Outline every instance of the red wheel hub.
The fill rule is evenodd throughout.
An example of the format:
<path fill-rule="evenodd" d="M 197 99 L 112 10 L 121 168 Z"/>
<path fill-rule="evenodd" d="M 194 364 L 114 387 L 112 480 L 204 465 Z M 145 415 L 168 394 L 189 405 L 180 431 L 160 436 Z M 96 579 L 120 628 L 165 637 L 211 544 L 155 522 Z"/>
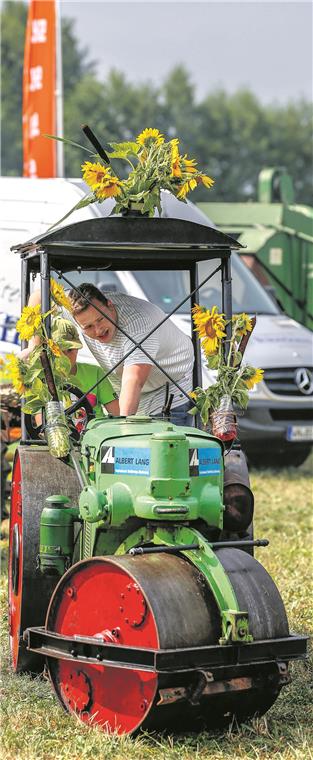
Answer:
<path fill-rule="evenodd" d="M 46 628 L 67 635 L 83 635 L 100 637 L 109 642 L 146 648 L 159 646 L 158 634 L 154 616 L 141 590 L 128 573 L 108 559 L 97 558 L 78 564 L 68 571 L 55 590 L 47 616 Z M 142 723 L 153 703 L 157 687 L 157 675 L 150 672 L 61 660 L 57 661 L 49 660 L 49 669 L 53 684 L 59 698 L 68 711 L 78 713 L 83 721 L 96 723 L 109 732 L 132 733 Z"/>
<path fill-rule="evenodd" d="M 22 524 L 21 468 L 19 455 L 16 457 L 12 477 L 11 501 L 10 524 L 9 561 L 9 629 L 11 658 L 13 669 L 17 671 L 20 642 L 21 629 L 22 578 L 23 558 Z"/>

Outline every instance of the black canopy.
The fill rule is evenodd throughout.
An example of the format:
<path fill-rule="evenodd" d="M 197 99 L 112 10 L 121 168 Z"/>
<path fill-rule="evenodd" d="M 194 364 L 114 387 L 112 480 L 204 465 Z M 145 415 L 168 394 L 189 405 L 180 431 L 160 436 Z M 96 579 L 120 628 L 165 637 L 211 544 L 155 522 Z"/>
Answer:
<path fill-rule="evenodd" d="M 104 267 L 114 269 L 183 269 L 198 261 L 213 258 L 222 258 L 233 249 L 243 248 L 236 240 L 211 227 L 183 219 L 171 218 L 149 218 L 141 216 L 129 216 L 124 217 L 112 216 L 105 218 L 94 218 L 50 231 L 22 244 L 14 246 L 12 250 L 20 253 L 24 258 L 31 259 L 29 263 L 32 271 L 40 271 L 40 254 L 43 250 L 49 254 L 50 267 L 66 272 L 81 266 L 84 269 L 95 269 Z"/>

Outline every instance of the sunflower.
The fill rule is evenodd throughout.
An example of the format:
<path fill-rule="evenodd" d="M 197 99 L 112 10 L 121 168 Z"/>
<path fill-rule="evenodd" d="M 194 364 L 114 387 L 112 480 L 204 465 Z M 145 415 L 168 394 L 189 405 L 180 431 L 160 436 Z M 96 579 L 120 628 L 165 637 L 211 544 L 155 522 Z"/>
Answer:
<path fill-rule="evenodd" d="M 226 335 L 224 330 L 225 326 L 224 314 L 219 314 L 216 306 L 213 306 L 211 312 L 209 309 L 205 309 L 196 305 L 192 310 L 193 319 L 195 326 L 195 328 L 201 340 L 201 343 L 205 353 L 208 356 L 216 353 L 220 339 Z"/>
<path fill-rule="evenodd" d="M 171 177 L 175 178 L 179 178 L 182 176 L 182 172 L 180 163 L 181 161 L 181 157 L 179 153 L 179 149 L 178 147 L 179 143 L 178 139 L 176 139 L 171 141 Z"/>
<path fill-rule="evenodd" d="M 263 378 L 264 370 L 257 368 L 256 368 L 253 375 L 248 379 L 244 381 L 248 389 L 252 389 L 253 388 L 255 384 L 259 383 Z"/>
<path fill-rule="evenodd" d="M 110 174 L 109 168 L 104 166 L 100 162 L 94 163 L 87 161 L 81 166 L 84 180 L 94 191 L 104 180 L 106 180 Z"/>
<path fill-rule="evenodd" d="M 6 375 L 11 382 L 15 390 L 21 395 L 25 392 L 26 388 L 25 388 L 21 362 L 16 355 L 12 353 L 7 355 L 7 362 L 5 368 Z"/>
<path fill-rule="evenodd" d="M 42 322 L 41 307 L 39 303 L 38 305 L 34 306 L 24 306 L 20 319 L 16 322 L 16 328 L 17 332 L 19 332 L 21 340 L 25 340 L 27 341 L 40 329 Z"/>
<path fill-rule="evenodd" d="M 115 197 L 121 194 L 121 186 L 124 184 L 117 177 L 109 175 L 105 180 L 98 185 L 94 190 L 96 197 L 100 200 L 110 197 Z"/>
<path fill-rule="evenodd" d="M 238 336 L 245 336 L 247 333 L 252 331 L 252 324 L 251 319 L 246 313 L 242 313 L 239 315 L 234 315 L 232 318 L 232 322 L 235 324 L 237 321 L 236 334 Z"/>
<path fill-rule="evenodd" d="M 54 356 L 59 357 L 62 355 L 62 352 L 57 343 L 53 340 L 52 339 L 48 339 L 48 345 L 51 351 Z"/>
<path fill-rule="evenodd" d="M 145 146 L 145 145 L 148 140 L 156 141 L 157 145 L 161 145 L 164 141 L 164 137 L 158 129 L 147 128 L 137 136 L 136 141 L 139 145 Z"/>
<path fill-rule="evenodd" d="M 64 307 L 67 311 L 72 312 L 72 305 L 70 300 L 66 294 L 62 285 L 58 283 L 52 278 L 50 280 L 50 289 L 52 298 L 55 303 L 59 305 Z"/>

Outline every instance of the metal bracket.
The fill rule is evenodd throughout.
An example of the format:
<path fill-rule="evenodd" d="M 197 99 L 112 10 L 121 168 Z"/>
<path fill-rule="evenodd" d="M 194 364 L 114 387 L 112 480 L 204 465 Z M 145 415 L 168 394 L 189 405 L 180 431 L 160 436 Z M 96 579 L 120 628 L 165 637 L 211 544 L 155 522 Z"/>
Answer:
<path fill-rule="evenodd" d="M 219 640 L 220 645 L 226 645 L 230 643 L 249 643 L 253 641 L 253 637 L 249 632 L 249 622 L 248 613 L 246 612 L 230 610 L 222 610 L 222 629 L 223 635 Z"/>

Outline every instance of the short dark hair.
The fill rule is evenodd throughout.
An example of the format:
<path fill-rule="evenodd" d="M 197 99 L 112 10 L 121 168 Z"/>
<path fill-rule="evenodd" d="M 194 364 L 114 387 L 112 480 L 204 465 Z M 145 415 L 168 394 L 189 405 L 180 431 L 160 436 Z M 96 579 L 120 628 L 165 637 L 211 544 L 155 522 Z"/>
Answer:
<path fill-rule="evenodd" d="M 73 315 L 79 314 L 85 310 L 90 306 L 90 300 L 97 299 L 101 303 L 106 306 L 108 305 L 108 300 L 104 294 L 96 286 L 91 283 L 81 283 L 78 288 L 72 289 L 69 293 L 69 297 L 71 301 L 73 309 Z"/>

